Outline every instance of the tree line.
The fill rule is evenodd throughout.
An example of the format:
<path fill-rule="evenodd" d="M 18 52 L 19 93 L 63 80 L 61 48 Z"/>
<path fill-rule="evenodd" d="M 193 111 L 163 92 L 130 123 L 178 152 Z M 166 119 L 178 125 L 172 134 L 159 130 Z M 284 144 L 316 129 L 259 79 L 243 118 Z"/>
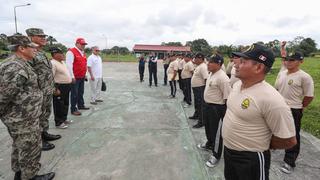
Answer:
<path fill-rule="evenodd" d="M 231 54 L 231 52 L 237 51 L 241 51 L 245 50 L 248 46 L 240 45 L 226 45 L 212 46 L 204 39 L 198 39 L 186 42 L 185 46 L 190 46 L 193 53 L 201 52 L 206 55 L 210 55 L 215 52 L 216 52 L 222 55 L 227 56 Z M 317 45 L 315 41 L 311 38 L 306 38 L 299 36 L 286 43 L 286 48 L 287 52 L 299 51 L 303 53 L 306 57 L 315 55 L 320 53 L 320 49 L 317 49 Z M 114 54 L 119 54 L 124 55 L 129 54 L 132 52 L 126 47 L 115 46 L 110 49 L 102 49 L 102 53 L 107 55 Z M 47 36 L 47 45 L 43 49 L 48 52 L 50 48 L 54 46 L 61 48 L 65 53 L 68 49 L 64 44 L 60 43 L 52 36 Z M 280 56 L 281 41 L 277 40 L 266 42 L 258 41 L 257 43 L 263 44 L 268 47 L 272 49 L 276 57 Z M 7 38 L 7 34 L 0 34 L 0 50 L 8 51 L 7 44 L 8 46 Z M 172 46 L 183 46 L 182 42 L 162 42 L 161 45 Z M 90 47 L 85 48 L 85 53 L 89 54 L 91 51 Z"/>

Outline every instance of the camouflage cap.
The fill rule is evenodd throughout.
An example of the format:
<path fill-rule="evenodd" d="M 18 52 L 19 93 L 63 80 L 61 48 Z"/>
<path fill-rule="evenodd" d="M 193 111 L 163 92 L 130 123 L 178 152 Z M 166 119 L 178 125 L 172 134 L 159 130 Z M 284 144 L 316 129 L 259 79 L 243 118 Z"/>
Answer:
<path fill-rule="evenodd" d="M 30 36 L 47 36 L 42 29 L 38 28 L 30 28 L 26 30 L 27 35 Z"/>
<path fill-rule="evenodd" d="M 11 49 L 16 46 L 20 45 L 21 46 L 26 46 L 35 48 L 39 46 L 38 45 L 30 41 L 30 40 L 27 36 L 21 35 L 12 35 L 7 37 L 9 44 L 8 48 Z"/>
<path fill-rule="evenodd" d="M 57 47 L 53 47 L 48 50 L 53 54 L 58 53 L 63 53 L 63 50 L 61 48 Z"/>

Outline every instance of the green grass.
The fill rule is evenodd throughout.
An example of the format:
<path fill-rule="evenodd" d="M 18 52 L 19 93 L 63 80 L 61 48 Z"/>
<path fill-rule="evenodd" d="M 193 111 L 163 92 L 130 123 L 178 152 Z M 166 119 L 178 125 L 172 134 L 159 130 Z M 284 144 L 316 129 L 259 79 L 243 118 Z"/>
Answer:
<path fill-rule="evenodd" d="M 304 62 L 301 66 L 302 71 L 303 70 L 312 76 L 314 82 L 315 88 L 314 97 L 315 95 L 315 97 L 309 106 L 304 110 L 304 114 L 302 120 L 302 129 L 310 133 L 319 138 L 320 138 L 320 81 L 319 83 L 320 75 L 320 58 L 316 58 L 314 57 L 312 58 L 305 58 Z M 268 82 L 273 86 L 280 68 L 280 63 L 281 65 L 280 59 L 277 59 L 273 66 L 273 68 L 269 74 L 267 75 L 266 80 Z"/>
<path fill-rule="evenodd" d="M 101 56 L 103 60 L 103 61 L 108 62 L 137 62 L 137 60 L 136 56 L 132 54 L 124 55 L 106 55 L 102 54 Z"/>

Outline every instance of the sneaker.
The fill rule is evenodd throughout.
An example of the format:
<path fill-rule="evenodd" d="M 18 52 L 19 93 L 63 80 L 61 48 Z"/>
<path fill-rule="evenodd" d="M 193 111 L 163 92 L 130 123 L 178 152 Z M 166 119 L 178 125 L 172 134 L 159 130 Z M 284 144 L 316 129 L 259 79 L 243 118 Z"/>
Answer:
<path fill-rule="evenodd" d="M 280 169 L 281 171 L 287 174 L 291 174 L 293 172 L 294 168 L 289 165 L 290 164 L 284 163 Z"/>
<path fill-rule="evenodd" d="M 62 123 L 58 126 L 55 127 L 58 129 L 65 129 L 69 127 L 64 123 Z"/>
<path fill-rule="evenodd" d="M 190 107 L 192 105 L 188 104 L 184 104 L 183 107 L 186 108 Z"/>
<path fill-rule="evenodd" d="M 212 168 L 216 166 L 218 161 L 212 154 L 209 159 L 206 163 L 206 167 L 207 166 L 210 168 Z"/>
<path fill-rule="evenodd" d="M 94 101 L 96 102 L 103 102 L 103 100 L 98 99 L 96 100 Z"/>
<path fill-rule="evenodd" d="M 99 104 L 96 102 L 90 102 L 90 104 L 95 105 Z"/>
<path fill-rule="evenodd" d="M 69 124 L 73 123 L 73 120 L 65 120 L 64 122 L 65 124 Z"/>
<path fill-rule="evenodd" d="M 168 98 L 170 99 L 175 98 L 175 96 L 169 95 Z"/>
<path fill-rule="evenodd" d="M 211 146 L 205 145 L 208 143 L 201 143 L 203 144 L 198 144 L 197 147 L 202 150 L 212 151 L 213 148 Z"/>

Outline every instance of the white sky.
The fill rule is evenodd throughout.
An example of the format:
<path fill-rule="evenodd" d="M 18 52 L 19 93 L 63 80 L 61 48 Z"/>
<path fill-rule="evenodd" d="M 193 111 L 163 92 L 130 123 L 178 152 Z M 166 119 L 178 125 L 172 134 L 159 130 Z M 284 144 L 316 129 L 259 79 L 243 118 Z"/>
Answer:
<path fill-rule="evenodd" d="M 25 34 L 25 28 L 36 27 L 44 29 L 45 33 L 54 37 L 60 42 L 72 48 L 77 37 L 84 37 L 91 47 L 97 44 L 101 48 L 117 46 L 126 46 L 131 50 L 134 44 L 158 44 L 162 42 L 179 41 L 184 44 L 188 41 L 200 38 L 206 39 L 210 45 L 231 44 L 237 45 L 242 44 L 246 45 L 258 41 L 267 42 L 276 39 L 281 40 L 292 40 L 297 36 L 310 37 L 320 44 L 320 17 L 319 0 L 307 0 L 301 1 L 293 0 L 198 0 L 0 0 L 0 32 L 11 36 L 15 31 L 13 7 L 22 4 L 31 3 L 31 6 L 17 8 L 18 32 Z"/>

